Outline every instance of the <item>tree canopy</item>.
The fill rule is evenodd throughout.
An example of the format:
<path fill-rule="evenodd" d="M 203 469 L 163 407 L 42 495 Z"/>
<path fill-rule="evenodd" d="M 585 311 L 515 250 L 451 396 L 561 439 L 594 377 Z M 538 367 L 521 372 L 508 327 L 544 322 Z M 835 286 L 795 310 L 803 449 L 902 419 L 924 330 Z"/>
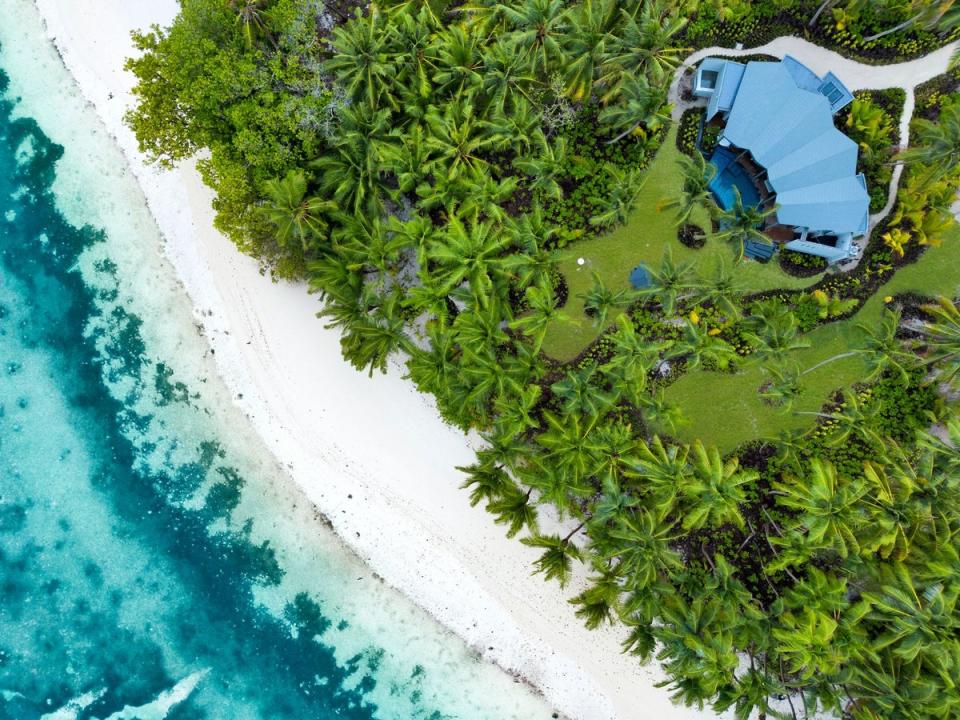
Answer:
<path fill-rule="evenodd" d="M 676 700 L 748 717 L 811 717 L 820 710 L 851 718 L 951 718 L 960 711 L 960 464 L 960 427 L 935 387 L 956 382 L 958 363 L 956 298 L 897 302 L 913 314 L 884 310 L 883 322 L 862 332 L 863 382 L 836 395 L 797 433 L 751 443 L 724 457 L 707 438 L 684 444 L 670 437 L 685 417 L 664 398 L 664 384 L 695 367 L 726 373 L 764 367 L 763 397 L 787 414 L 809 371 L 790 363 L 812 326 L 837 321 L 862 303 L 892 271 L 942 235 L 957 188 L 956 104 L 917 124 L 900 200 L 885 230 L 901 232 L 900 253 L 875 257 L 854 283 L 828 280 L 808 292 L 750 295 L 736 278 L 745 241 L 767 238 L 760 228 L 775 210 L 736 205 L 726 214 L 713 207 L 708 187 L 712 168 L 698 152 L 682 162 L 683 192 L 660 205 L 684 224 L 699 207 L 709 207 L 733 249 L 708 275 L 666 252 L 638 291 L 615 287 L 598 275 L 582 298 L 600 338 L 569 364 L 540 353 L 548 327 L 582 322 L 565 311 L 569 292 L 557 266 L 582 237 L 625 222 L 648 187 L 645 170 L 671 123 L 666 91 L 689 46 L 705 43 L 745 18 L 794 17 L 800 24 L 903 25 L 882 37 L 951 37 L 956 11 L 945 2 L 935 14 L 915 3 L 704 0 L 534 0 L 324 5 L 313 0 L 185 0 L 173 26 L 136 35 L 137 106 L 127 117 L 147 155 L 166 166 L 197 156 L 203 178 L 217 192 L 218 227 L 280 275 L 304 277 L 323 301 L 322 319 L 340 330 L 343 354 L 356 368 L 372 372 L 401 356 L 416 387 L 435 396 L 442 416 L 463 429 L 479 429 L 487 443 L 464 473 L 469 502 L 484 505 L 506 532 L 541 552 L 533 570 L 564 585 L 589 572 L 571 603 L 588 627 L 620 622 L 629 630 L 626 651 L 662 662 Z M 864 102 L 849 126 L 889 139 Z M 549 526 L 543 507 L 554 509 L 567 525 Z"/>

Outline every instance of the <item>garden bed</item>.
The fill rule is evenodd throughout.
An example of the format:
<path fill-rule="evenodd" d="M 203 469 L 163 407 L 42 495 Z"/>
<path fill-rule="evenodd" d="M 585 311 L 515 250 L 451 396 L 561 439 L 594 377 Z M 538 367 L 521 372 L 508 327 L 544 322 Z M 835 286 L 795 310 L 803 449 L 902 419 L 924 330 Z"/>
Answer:
<path fill-rule="evenodd" d="M 789 250 L 782 249 L 778 254 L 778 262 L 781 269 L 790 276 L 804 278 L 813 277 L 825 271 L 828 265 L 825 258 Z"/>
<path fill-rule="evenodd" d="M 738 42 L 750 47 L 759 47 L 781 36 L 800 36 L 849 58 L 868 64 L 887 64 L 909 60 L 928 54 L 960 37 L 960 30 L 956 30 L 944 37 L 923 29 L 920 25 L 866 43 L 860 38 L 896 26 L 904 18 L 885 14 L 868 3 L 861 12 L 856 27 L 839 27 L 829 11 L 822 14 L 812 29 L 808 24 L 820 2 L 805 3 L 803 7 L 780 11 L 770 3 L 758 3 L 745 4 L 741 17 L 723 22 L 705 12 L 694 16 L 682 34 L 682 42 L 697 49 L 716 45 L 732 47 Z"/>

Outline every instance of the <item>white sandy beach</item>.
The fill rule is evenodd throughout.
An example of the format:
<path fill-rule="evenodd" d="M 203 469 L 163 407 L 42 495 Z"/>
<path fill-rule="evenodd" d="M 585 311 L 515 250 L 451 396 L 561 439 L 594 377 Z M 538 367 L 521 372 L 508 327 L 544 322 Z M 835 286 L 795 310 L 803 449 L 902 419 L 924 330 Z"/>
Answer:
<path fill-rule="evenodd" d="M 274 283 L 260 273 L 256 261 L 240 255 L 212 226 L 211 194 L 190 165 L 169 173 L 145 166 L 121 117 L 131 102 L 132 77 L 122 71 L 123 60 L 132 53 L 129 31 L 155 23 L 168 24 L 177 12 L 177 0 L 35 0 L 65 63 L 128 158 L 166 242 L 166 251 L 191 299 L 224 380 L 261 437 L 311 502 L 329 519 L 340 536 L 387 582 L 399 589 L 491 661 L 531 682 L 565 715 L 584 720 L 633 720 L 714 717 L 671 704 L 667 691 L 653 686 L 663 675 L 620 653 L 620 631 L 586 631 L 565 599 L 576 593 L 576 586 L 563 592 L 529 572 L 537 552 L 506 538 L 482 508 L 471 508 L 455 467 L 472 461 L 471 442 L 441 420 L 430 398 L 416 392 L 399 367 L 370 379 L 341 360 L 338 332 L 325 329 L 315 315 L 320 305 L 301 285 Z"/>

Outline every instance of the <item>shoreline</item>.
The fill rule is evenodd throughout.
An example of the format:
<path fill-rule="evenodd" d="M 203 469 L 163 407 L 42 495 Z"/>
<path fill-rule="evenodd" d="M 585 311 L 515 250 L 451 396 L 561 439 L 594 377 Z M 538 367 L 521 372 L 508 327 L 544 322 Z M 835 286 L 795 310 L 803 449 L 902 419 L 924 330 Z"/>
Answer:
<path fill-rule="evenodd" d="M 176 1 L 72 0 L 68 9 L 56 0 L 35 0 L 48 36 L 85 97 L 125 155 L 164 238 L 164 252 L 193 305 L 198 328 L 210 345 L 218 371 L 238 406 L 302 494 L 315 505 L 340 538 L 383 580 L 410 598 L 481 657 L 532 686 L 563 714 L 584 720 L 712 717 L 716 715 L 673 705 L 666 690 L 653 685 L 664 677 L 656 665 L 641 666 L 635 658 L 620 654 L 621 627 L 587 632 L 565 600 L 577 592 L 586 574 L 582 570 L 565 592 L 531 573 L 535 551 L 507 538 L 483 509 L 470 507 L 455 466 L 471 462 L 476 439 L 444 424 L 429 397 L 418 393 L 394 358 L 388 374 L 370 378 L 349 366 L 341 357 L 338 332 L 326 329 L 314 315 L 320 306 L 301 284 L 274 283 L 212 227 L 211 191 L 203 185 L 191 162 L 169 172 L 144 165 L 131 132 L 121 122 L 133 79 L 122 71 L 122 60 L 132 52 L 128 30 L 153 23 L 168 24 L 177 10 Z"/>

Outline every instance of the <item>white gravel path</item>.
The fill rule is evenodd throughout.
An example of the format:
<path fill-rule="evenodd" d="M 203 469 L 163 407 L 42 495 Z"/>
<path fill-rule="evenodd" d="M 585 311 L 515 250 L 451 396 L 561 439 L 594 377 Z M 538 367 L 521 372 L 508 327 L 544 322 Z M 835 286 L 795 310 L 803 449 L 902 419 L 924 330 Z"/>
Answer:
<path fill-rule="evenodd" d="M 738 56 L 764 54 L 782 58 L 787 53 L 821 76 L 832 71 L 852 92 L 868 89 L 902 88 L 906 97 L 899 124 L 900 148 L 908 147 L 910 124 L 915 105 L 914 88 L 947 71 L 951 57 L 960 45 L 960 40 L 925 56 L 910 61 L 887 65 L 870 65 L 853 60 L 801 38 L 792 36 L 782 36 L 762 46 L 740 49 L 713 47 L 701 49 L 688 56 L 676 72 L 669 91 L 669 99 L 673 106 L 673 118 L 678 121 L 685 109 L 697 105 L 699 101 L 685 102 L 680 97 L 681 81 L 685 72 L 702 59 L 711 55 Z M 894 167 L 889 189 L 887 202 L 881 211 L 871 216 L 867 235 L 857 244 L 861 251 L 872 229 L 892 211 L 903 168 L 902 162 L 897 162 Z M 859 253 L 856 261 L 845 266 L 846 270 L 853 269 L 859 260 Z"/>

